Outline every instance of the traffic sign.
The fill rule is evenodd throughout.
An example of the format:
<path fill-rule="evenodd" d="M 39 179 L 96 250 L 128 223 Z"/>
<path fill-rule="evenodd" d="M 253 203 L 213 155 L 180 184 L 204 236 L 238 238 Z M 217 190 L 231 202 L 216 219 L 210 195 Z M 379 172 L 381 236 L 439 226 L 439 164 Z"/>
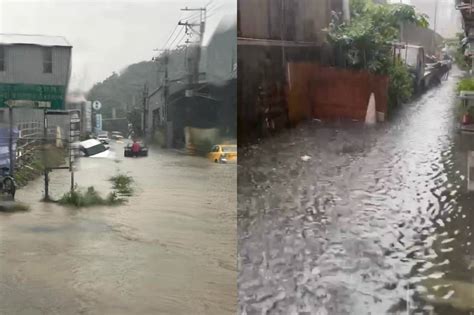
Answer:
<path fill-rule="evenodd" d="M 95 100 L 92 104 L 93 109 L 97 111 L 101 109 L 101 105 L 102 106 L 100 102 L 96 100 L 96 102 Z"/>

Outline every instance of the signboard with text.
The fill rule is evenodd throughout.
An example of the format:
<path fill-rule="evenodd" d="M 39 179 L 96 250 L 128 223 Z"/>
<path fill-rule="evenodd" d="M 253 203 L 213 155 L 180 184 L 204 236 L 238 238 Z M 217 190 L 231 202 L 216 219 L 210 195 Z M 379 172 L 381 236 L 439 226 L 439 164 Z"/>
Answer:
<path fill-rule="evenodd" d="M 0 107 L 4 107 L 8 106 L 15 107 L 24 107 L 45 108 L 58 110 L 60 109 L 64 109 L 64 104 L 65 86 L 40 85 L 20 84 L 2 84 L 0 86 Z M 7 105 L 6 102 L 10 102 L 11 105 Z"/>
<path fill-rule="evenodd" d="M 102 129 L 102 114 L 96 114 L 96 129 L 99 131 L 103 130 Z"/>
<path fill-rule="evenodd" d="M 80 122 L 80 110 L 75 110 L 70 112 L 70 128 L 69 132 L 70 154 L 71 162 L 73 162 L 80 154 L 79 148 L 80 136 L 81 127 Z"/>

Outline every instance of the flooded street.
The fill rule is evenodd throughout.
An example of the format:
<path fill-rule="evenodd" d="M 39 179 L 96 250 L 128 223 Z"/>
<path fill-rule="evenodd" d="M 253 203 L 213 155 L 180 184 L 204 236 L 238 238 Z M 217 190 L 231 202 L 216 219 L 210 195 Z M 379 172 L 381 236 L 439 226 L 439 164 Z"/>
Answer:
<path fill-rule="evenodd" d="M 474 311 L 474 255 L 472 229 L 474 225 L 474 193 L 467 193 L 467 152 L 474 149 L 474 136 L 462 136 L 456 131 L 455 86 L 460 74 L 452 73 L 448 81 L 426 93 L 412 104 L 408 104 L 392 121 L 369 128 L 357 123 L 327 124 L 312 122 L 269 139 L 240 153 L 238 197 L 239 301 L 241 314 L 338 314 L 430 314 L 469 315 Z"/>
<path fill-rule="evenodd" d="M 18 191 L 16 199 L 30 205 L 30 211 L 25 213 L 0 213 L 0 314 L 219 314 L 234 314 L 236 302 L 236 217 L 236 166 L 215 164 L 203 158 L 192 157 L 152 148 L 148 158 L 123 158 L 123 145 L 113 144 L 119 160 L 83 158 L 75 180 L 82 187 L 93 186 L 104 195 L 111 191 L 110 177 L 120 172 L 132 176 L 135 182 L 135 193 L 126 204 L 115 207 L 86 208 L 80 210 L 39 202 L 43 189 L 41 178 Z M 69 173 L 65 171 L 53 171 L 50 192 L 57 198 L 69 189 Z"/>

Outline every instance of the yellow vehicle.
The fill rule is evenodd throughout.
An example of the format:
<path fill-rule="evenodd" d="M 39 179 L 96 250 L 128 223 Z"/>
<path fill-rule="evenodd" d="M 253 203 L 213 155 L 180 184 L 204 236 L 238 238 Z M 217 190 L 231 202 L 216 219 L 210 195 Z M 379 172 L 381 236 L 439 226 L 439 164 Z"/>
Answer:
<path fill-rule="evenodd" d="M 214 145 L 208 155 L 209 159 L 216 163 L 225 163 L 231 161 L 236 161 L 237 159 L 237 145 Z"/>

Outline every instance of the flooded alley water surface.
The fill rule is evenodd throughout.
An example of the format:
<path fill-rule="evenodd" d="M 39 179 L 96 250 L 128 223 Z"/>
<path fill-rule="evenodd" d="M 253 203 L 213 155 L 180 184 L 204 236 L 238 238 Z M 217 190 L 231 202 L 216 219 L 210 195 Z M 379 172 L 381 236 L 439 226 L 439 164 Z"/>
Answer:
<path fill-rule="evenodd" d="M 111 190 L 110 177 L 121 173 L 133 176 L 135 192 L 126 204 L 120 206 L 82 209 L 72 209 L 53 204 L 39 202 L 43 189 L 41 178 L 17 192 L 17 200 L 30 205 L 30 211 L 23 213 L 0 213 L 0 314 L 219 314 L 235 314 L 237 297 L 236 280 L 236 166 L 215 164 L 205 159 L 154 149 L 147 158 L 123 158 L 123 144 L 113 144 L 118 160 L 83 158 L 75 179 L 81 187 L 94 186 L 103 196 Z M 51 192 L 56 198 L 69 189 L 69 172 L 56 170 L 51 177 Z"/>
<path fill-rule="evenodd" d="M 474 262 L 472 236 L 474 201 L 473 194 L 467 192 L 467 150 L 474 150 L 474 136 L 462 136 L 456 131 L 455 86 L 460 74 L 455 73 L 448 80 L 405 107 L 392 121 L 369 128 L 357 123 L 327 124 L 312 122 L 240 151 L 238 192 L 239 304 L 240 314 L 320 314 L 424 314 L 469 315 L 474 311 Z"/>

